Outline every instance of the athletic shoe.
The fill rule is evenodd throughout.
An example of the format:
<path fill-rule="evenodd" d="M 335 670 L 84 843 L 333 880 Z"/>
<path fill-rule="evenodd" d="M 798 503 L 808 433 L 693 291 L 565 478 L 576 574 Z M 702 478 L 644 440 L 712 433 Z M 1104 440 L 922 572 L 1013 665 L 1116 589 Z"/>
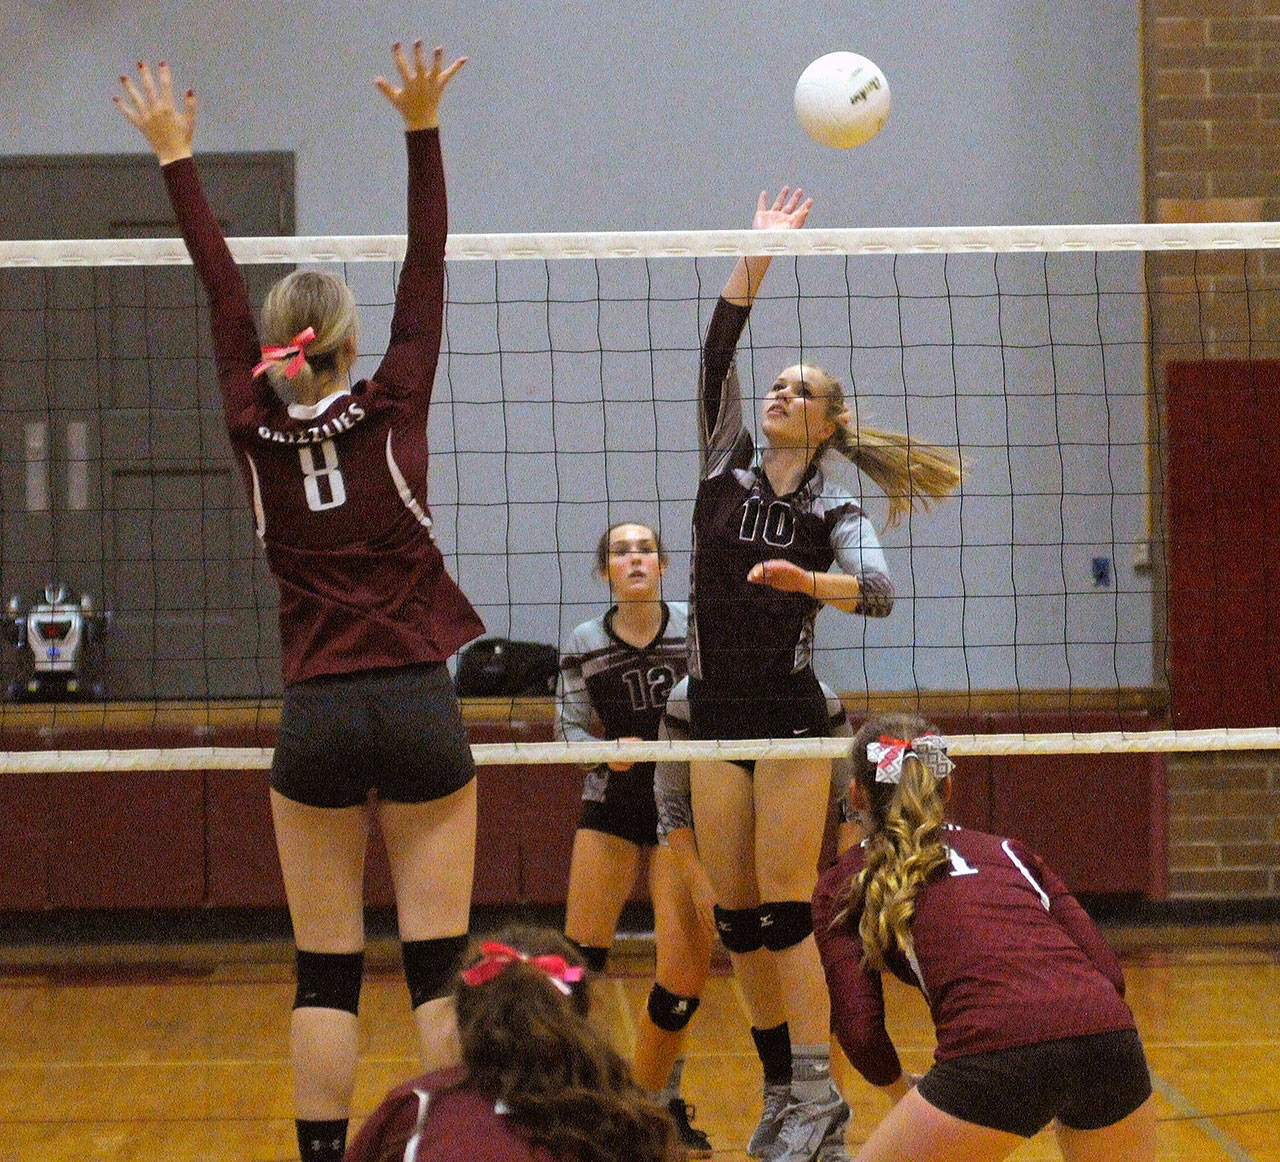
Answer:
<path fill-rule="evenodd" d="M 834 1087 L 830 1087 L 828 1093 L 819 1099 L 791 1102 L 775 1147 L 767 1156 L 770 1162 L 816 1162 L 827 1143 L 841 1144 L 843 1128 L 850 1118 L 850 1109 Z"/>
<path fill-rule="evenodd" d="M 691 1125 L 691 1120 L 696 1114 L 695 1108 L 678 1096 L 670 1099 L 667 1104 L 667 1108 L 676 1125 L 680 1141 L 690 1157 L 703 1158 L 712 1157 L 712 1148 L 708 1136 L 702 1131 Z"/>
<path fill-rule="evenodd" d="M 746 1147 L 746 1153 L 752 1157 L 765 1157 L 778 1139 L 790 1103 L 790 1086 L 786 1084 L 774 1084 L 763 1086 L 763 1107 L 761 1117 Z"/>

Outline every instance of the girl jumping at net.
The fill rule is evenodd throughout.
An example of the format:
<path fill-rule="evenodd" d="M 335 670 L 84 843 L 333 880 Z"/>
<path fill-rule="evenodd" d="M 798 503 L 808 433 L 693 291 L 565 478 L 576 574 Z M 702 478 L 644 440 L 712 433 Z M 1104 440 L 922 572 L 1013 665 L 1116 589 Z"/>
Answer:
<path fill-rule="evenodd" d="M 761 1116 L 745 1148 L 750 1157 L 765 1157 L 774 1150 L 790 1104 L 793 1067 L 786 1012 L 773 955 L 765 947 L 731 954 L 734 973 L 741 989 L 751 1024 L 750 1033 L 763 1068 Z M 656 763 L 654 780 L 658 814 L 658 839 L 673 855 L 699 918 L 709 936 L 716 932 L 714 892 L 698 854 L 693 822 L 688 762 L 666 759 Z M 837 849 L 842 851 L 854 840 L 853 823 L 845 811 L 853 764 L 843 758 L 832 761 L 831 797 L 839 807 Z M 659 738 L 676 742 L 688 739 L 689 710 L 686 679 L 675 687 L 667 701 Z M 827 683 L 819 681 L 827 705 L 829 733 L 832 737 L 852 737 L 853 731 L 841 699 Z"/>
<path fill-rule="evenodd" d="M 429 1073 L 394 1089 L 363 1125 L 347 1155 L 347 1162 L 673 1162 L 685 1156 L 668 1116 L 649 1101 L 631 1079 L 625 1062 L 587 1018 L 587 990 L 577 987 L 585 969 L 572 946 L 550 930 L 514 928 L 498 934 L 461 973 L 454 990 L 461 1049 L 461 1066 Z"/>
<path fill-rule="evenodd" d="M 154 149 L 192 261 L 210 300 L 214 345 L 227 425 L 270 567 L 278 582 L 284 694 L 270 793 L 277 844 L 297 950 L 297 991 L 290 1023 L 296 1118 L 302 1162 L 336 1159 L 343 1153 L 357 1052 L 357 1012 L 363 965 L 363 869 L 373 807 L 391 864 L 406 976 L 424 1062 L 452 1059 L 452 1013 L 446 993 L 467 938 L 475 843 L 476 799 L 471 751 L 445 660 L 484 627 L 444 567 L 426 504 L 428 411 L 442 332 L 446 203 L 437 114 L 440 97 L 465 60 L 443 66 L 440 48 L 427 60 L 420 41 L 409 60 L 398 44 L 392 49 L 400 86 L 379 77 L 375 83 L 404 121 L 408 159 L 408 239 L 386 353 L 371 379 L 348 383 L 357 354 L 355 304 L 348 286 L 328 274 L 296 271 L 273 286 L 262 308 L 260 334 L 242 280 L 199 182 L 191 146 L 197 105 L 190 89 L 177 105 L 167 65 L 155 77 L 144 63 L 115 103 Z"/>
<path fill-rule="evenodd" d="M 649 878 L 655 925 L 656 979 L 637 1026 L 634 1073 L 675 1119 L 683 1143 L 693 1156 L 710 1156 L 708 1137 L 689 1123 L 693 1112 L 681 1095 L 683 1033 L 697 1008 L 708 971 L 713 936 L 700 927 L 670 851 L 658 848 L 653 762 L 616 761 L 588 769 L 570 866 L 565 930 L 592 972 L 603 972 L 623 906 L 634 887 L 641 849 L 649 850 Z M 656 531 L 644 523 L 619 523 L 608 528 L 597 544 L 595 572 L 609 583 L 614 603 L 603 615 L 576 626 L 563 653 L 555 732 L 557 737 L 571 742 L 593 741 L 600 736 L 631 741 L 656 738 L 667 696 L 687 670 L 687 616 L 685 603 L 663 601 L 660 589 L 668 560 Z"/>
<path fill-rule="evenodd" d="M 936 731 L 915 716 L 887 715 L 866 723 L 855 738 L 853 804 L 865 821 L 866 837 L 823 875 L 814 897 L 814 925 L 831 998 L 834 1030 L 854 1067 L 897 1101 L 857 1154 L 858 1162 L 981 1162 L 1003 1158 L 1052 1121 L 1067 1162 L 1120 1159 L 1132 1162 L 1155 1158 L 1155 1124 L 1150 1079 L 1118 961 L 1093 923 L 1054 872 L 1020 842 L 946 824 L 952 764 Z M 921 1078 L 905 1073 L 885 1029 L 882 974 L 887 971 L 925 994 L 936 1029 L 935 1065 Z"/>
<path fill-rule="evenodd" d="M 894 596 L 875 529 L 855 496 L 826 478 L 820 461 L 828 450 L 842 454 L 879 485 L 888 498 L 890 524 L 910 510 L 914 500 L 945 496 L 957 487 L 961 474 L 955 456 L 900 436 L 854 425 L 839 383 L 811 364 L 795 364 L 781 371 L 764 399 L 761 426 L 766 442 L 758 454 L 744 420 L 733 354 L 770 259 L 746 256 L 735 265 L 713 314 L 704 345 L 699 406 L 704 464 L 694 508 L 694 543 L 690 608 L 691 736 L 696 739 L 801 738 L 828 734 L 826 703 L 811 664 L 815 616 L 823 604 L 867 616 L 886 616 Z M 792 1046 L 793 1072 L 789 1105 L 772 1157 L 787 1162 L 812 1159 L 839 1134 L 850 1112 L 830 1080 L 828 1002 L 813 936 L 810 909 L 831 779 L 829 759 L 766 759 L 755 762 L 696 761 L 690 771 L 696 845 L 715 892 L 717 929 L 732 955 L 767 949 L 776 960 Z M 813 203 L 785 188 L 771 204 L 762 193 L 752 223 L 758 230 L 802 227 Z"/>

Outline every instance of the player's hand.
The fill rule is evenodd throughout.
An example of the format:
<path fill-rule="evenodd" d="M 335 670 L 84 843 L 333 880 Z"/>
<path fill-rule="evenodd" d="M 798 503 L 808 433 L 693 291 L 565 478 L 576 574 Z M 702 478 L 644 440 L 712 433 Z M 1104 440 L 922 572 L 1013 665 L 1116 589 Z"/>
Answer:
<path fill-rule="evenodd" d="M 813 198 L 805 198 L 802 189 L 791 190 L 784 185 L 770 206 L 766 191 L 760 192 L 752 225 L 752 229 L 798 229 L 803 226 L 813 205 Z"/>
<path fill-rule="evenodd" d="M 447 67 L 442 67 L 443 49 L 438 46 L 433 50 L 430 64 L 426 62 L 422 40 L 414 40 L 412 66 L 407 59 L 400 43 L 393 44 L 392 55 L 403 85 L 398 88 L 381 76 L 375 78 L 375 84 L 402 116 L 407 130 L 436 128 L 438 124 L 438 105 L 445 88 L 469 58 L 460 57 Z"/>
<path fill-rule="evenodd" d="M 627 760 L 614 760 L 607 764 L 611 771 L 619 772 L 628 770 L 634 765 L 633 761 Z M 617 740 L 619 742 L 638 742 L 643 740 L 637 737 L 625 737 Z"/>
<path fill-rule="evenodd" d="M 695 859 L 681 868 L 682 876 L 700 927 L 709 935 L 714 937 L 716 933 L 714 910 L 716 901 L 711 882 L 700 860 Z"/>
<path fill-rule="evenodd" d="M 174 101 L 172 80 L 168 64 L 162 60 L 158 66 L 158 84 L 145 61 L 139 61 L 138 66 L 139 77 L 137 85 L 125 75 L 120 75 L 120 81 L 125 90 L 125 97 L 117 96 L 112 99 L 124 116 L 140 130 L 162 165 L 192 156 L 191 143 L 195 128 L 196 102 L 193 90 L 185 90 L 182 110 L 178 109 Z"/>
<path fill-rule="evenodd" d="M 782 591 L 801 593 L 813 596 L 815 592 L 815 582 L 813 573 L 783 559 L 771 559 L 757 564 L 750 570 L 747 577 L 748 581 Z"/>

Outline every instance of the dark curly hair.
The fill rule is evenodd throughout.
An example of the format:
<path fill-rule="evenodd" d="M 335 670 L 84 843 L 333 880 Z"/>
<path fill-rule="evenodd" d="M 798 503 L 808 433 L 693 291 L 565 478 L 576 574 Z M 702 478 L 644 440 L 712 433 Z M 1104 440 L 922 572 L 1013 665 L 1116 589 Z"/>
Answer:
<path fill-rule="evenodd" d="M 482 984 L 467 985 L 459 973 L 454 992 L 465 1077 L 461 1087 L 484 1094 L 502 1106 L 506 1123 L 533 1147 L 543 1147 L 558 1158 L 580 1162 L 678 1162 L 685 1157 L 669 1114 L 652 1103 L 631 1077 L 629 1066 L 587 1019 L 588 990 L 580 985 L 563 993 L 537 965 L 516 961 Z M 571 965 L 582 965 L 580 954 L 558 933 L 541 927 L 511 926 L 492 937 L 529 957 L 560 956 Z M 383 1143 L 380 1158 L 402 1158 L 404 1141 Z M 475 964 L 480 956 L 472 955 L 463 968 Z"/>

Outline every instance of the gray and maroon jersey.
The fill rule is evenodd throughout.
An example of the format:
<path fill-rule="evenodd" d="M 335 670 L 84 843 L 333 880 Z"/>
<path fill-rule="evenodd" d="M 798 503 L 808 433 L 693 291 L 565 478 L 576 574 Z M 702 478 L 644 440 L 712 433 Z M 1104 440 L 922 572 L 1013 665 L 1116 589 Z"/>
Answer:
<path fill-rule="evenodd" d="M 389 345 L 375 375 L 310 407 L 282 403 L 267 378 L 251 375 L 260 358 L 259 337 L 243 281 L 202 190 L 191 158 L 166 165 L 163 173 L 186 245 L 210 300 L 213 337 L 227 425 L 253 509 L 257 530 L 280 591 L 279 619 L 285 684 L 321 675 L 443 660 L 484 631 L 480 618 L 444 568 L 427 505 L 427 420 L 442 332 L 447 208 L 438 130 L 408 132 L 408 246 L 397 289 Z"/>
<path fill-rule="evenodd" d="M 809 570 L 826 571 L 834 564 L 862 581 L 861 613 L 885 617 L 892 607 L 893 591 L 875 530 L 853 493 L 825 479 L 817 462 L 796 492 L 779 498 L 759 464 L 751 433 L 746 430 L 733 354 L 750 310 L 719 300 L 704 343 L 699 412 L 703 470 L 694 509 L 692 574 L 690 589 L 690 673 L 720 688 L 751 688 L 800 671 L 812 663 L 814 621 L 822 603 L 805 595 L 780 591 L 747 581 L 749 570 L 760 561 L 782 558 Z"/>
<path fill-rule="evenodd" d="M 895 947 L 885 957 L 894 976 L 922 991 L 936 1026 L 936 1061 L 1070 1037 L 1134 1029 L 1134 1018 L 1123 998 L 1124 980 L 1118 960 L 1081 906 L 1039 857 L 1016 841 L 966 829 L 948 828 L 949 866 L 919 890 L 911 929 L 915 955 L 909 960 Z M 860 912 L 832 928 L 844 887 L 865 864 L 861 845 L 847 851 L 819 880 L 813 903 L 814 928 L 832 1002 L 832 1027 L 852 1064 L 874 1085 L 887 1085 L 901 1072 L 898 1056 L 885 1030 L 881 974 L 861 968 Z"/>
<path fill-rule="evenodd" d="M 592 722 L 598 717 L 606 738 L 657 739 L 659 725 L 670 691 L 687 673 L 687 606 L 681 602 L 664 603 L 663 624 L 653 641 L 642 647 L 633 647 L 615 634 L 612 627 L 616 606 L 599 617 L 576 626 L 560 659 L 561 672 L 555 731 L 557 737 L 573 742 L 597 739 Z"/>

